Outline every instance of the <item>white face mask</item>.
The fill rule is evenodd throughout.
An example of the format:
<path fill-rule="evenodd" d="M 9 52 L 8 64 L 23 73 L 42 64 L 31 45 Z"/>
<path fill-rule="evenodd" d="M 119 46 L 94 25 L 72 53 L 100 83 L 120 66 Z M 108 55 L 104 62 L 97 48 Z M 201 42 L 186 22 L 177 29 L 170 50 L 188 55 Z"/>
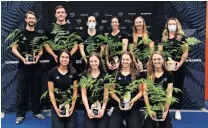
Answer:
<path fill-rule="evenodd" d="M 170 25 L 169 24 L 168 29 L 170 32 L 175 32 L 177 28 L 177 26 L 175 25 Z"/>
<path fill-rule="evenodd" d="M 94 29 L 96 25 L 96 23 L 90 22 L 87 24 L 89 28 Z"/>

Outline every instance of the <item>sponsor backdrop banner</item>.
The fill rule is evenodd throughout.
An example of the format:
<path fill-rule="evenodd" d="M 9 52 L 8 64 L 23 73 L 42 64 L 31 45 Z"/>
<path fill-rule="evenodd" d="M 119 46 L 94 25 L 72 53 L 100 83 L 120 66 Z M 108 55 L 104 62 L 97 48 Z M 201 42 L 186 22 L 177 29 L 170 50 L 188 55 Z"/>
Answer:
<path fill-rule="evenodd" d="M 30 10 L 34 11 L 37 15 L 38 22 L 36 28 L 40 31 L 50 24 L 56 21 L 55 16 L 55 7 L 58 5 L 62 5 L 66 8 L 67 14 L 67 23 L 73 25 L 78 32 L 86 31 L 86 23 L 88 16 L 95 16 L 98 24 L 96 28 L 104 33 L 110 33 L 110 20 L 112 16 L 117 16 L 120 20 L 120 29 L 124 30 L 130 34 L 132 33 L 132 29 L 133 21 L 137 16 L 141 16 L 145 19 L 148 30 L 153 40 L 157 43 L 161 38 L 162 31 L 168 18 L 175 17 L 181 22 L 187 36 L 193 36 L 199 39 L 201 43 L 190 50 L 188 59 L 187 60 L 186 77 L 184 83 L 184 98 L 183 107 L 190 109 L 203 107 L 205 102 L 205 95 L 204 97 L 205 87 L 204 77 L 205 69 L 205 38 L 206 6 L 206 2 L 123 2 L 67 2 L 51 2 L 15 1 L 11 2 L 3 1 L 2 3 L 1 43 L 1 83 L 1 111 L 6 112 L 15 111 L 16 94 L 17 82 L 16 75 L 18 63 L 18 59 L 13 55 L 8 47 L 12 43 L 11 41 L 5 42 L 6 37 L 13 30 L 17 28 L 23 29 L 25 25 L 24 18 L 25 13 Z M 42 74 L 42 92 L 47 89 L 46 77 L 49 70 L 48 66 L 52 57 L 45 52 L 40 61 Z M 83 69 L 82 60 L 78 51 L 73 57 L 73 63 L 80 73 Z M 43 104 L 47 104 L 44 101 Z"/>

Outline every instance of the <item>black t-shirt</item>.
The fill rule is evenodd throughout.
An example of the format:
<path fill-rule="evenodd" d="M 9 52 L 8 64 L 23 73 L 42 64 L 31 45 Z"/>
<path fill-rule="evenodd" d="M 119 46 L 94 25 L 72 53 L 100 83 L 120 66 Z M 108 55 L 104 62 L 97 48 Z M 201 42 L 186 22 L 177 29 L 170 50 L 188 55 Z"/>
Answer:
<path fill-rule="evenodd" d="M 100 72 L 100 73 L 97 78 L 93 78 L 93 80 L 97 80 L 94 82 L 99 84 L 97 85 L 101 88 L 99 90 L 98 88 L 97 90 L 97 86 L 94 86 L 94 87 L 90 89 L 91 88 L 87 88 L 87 92 L 88 102 L 90 106 L 95 102 L 97 101 L 97 100 L 101 102 L 103 101 L 104 93 L 104 84 L 107 82 L 103 80 L 105 79 L 104 78 L 106 73 L 104 72 Z M 95 90 L 95 89 L 98 91 L 95 91 L 96 93 L 95 92 L 93 98 L 92 95 L 93 90 Z M 92 77 L 90 76 L 89 76 L 86 74 L 83 75 L 86 77 Z"/>
<path fill-rule="evenodd" d="M 20 40 L 16 43 L 19 45 L 19 52 L 25 59 L 26 55 L 25 57 L 26 54 L 31 54 L 32 56 L 33 50 L 32 48 L 33 44 L 32 44 L 34 39 L 36 38 L 34 37 L 38 37 L 41 36 L 41 33 L 37 32 L 36 30 L 34 31 L 29 31 L 26 29 L 22 30 L 21 29 L 20 34 L 19 32 L 17 36 L 16 34 L 15 41 L 16 39 Z M 25 65 L 22 61 L 22 60 L 19 59 L 19 63 L 18 68 L 21 69 L 29 69 L 38 68 L 39 66 L 39 62 L 36 64 L 29 65 Z M 42 42 L 33 42 L 36 43 L 37 45 L 41 45 Z M 38 50 L 36 54 L 37 56 L 38 52 Z"/>
<path fill-rule="evenodd" d="M 172 73 L 168 71 L 164 71 L 164 72 L 161 77 L 157 78 L 156 76 L 154 82 L 156 84 L 162 84 L 164 90 L 166 90 L 168 86 L 169 83 L 173 83 L 174 81 L 174 77 Z"/>
<path fill-rule="evenodd" d="M 124 76 L 121 72 L 117 71 L 114 75 L 115 75 L 116 81 L 116 83 L 120 85 L 124 91 L 121 92 L 121 95 L 125 95 L 123 94 L 127 91 L 125 91 L 127 86 L 129 86 L 130 83 L 134 81 L 133 80 L 131 73 L 126 76 Z M 138 80 L 142 78 L 144 78 L 144 74 L 142 73 L 140 73 L 136 75 L 136 80 Z M 137 95 L 138 93 L 138 89 L 135 90 L 137 91 L 132 92 L 131 95 L 131 99 Z M 121 98 L 119 95 L 120 99 L 121 99 Z M 117 90 L 120 91 L 122 90 Z M 117 87 L 116 89 L 118 89 Z"/>
<path fill-rule="evenodd" d="M 75 70 L 72 74 L 72 71 L 69 71 L 65 74 L 64 75 L 59 72 L 57 67 L 53 68 L 53 69 L 49 71 L 47 79 L 48 82 L 53 82 L 54 86 L 54 88 L 57 88 L 61 90 L 59 91 L 65 91 L 69 89 L 70 89 L 72 95 L 73 93 L 73 82 L 76 80 L 78 80 L 78 75 Z M 55 94 L 55 98 L 59 98 L 61 96 L 54 93 Z"/>
<path fill-rule="evenodd" d="M 124 39 L 128 39 L 128 35 L 125 31 L 121 31 L 116 35 L 112 35 L 112 34 L 111 32 L 108 36 L 108 40 L 113 40 L 113 42 L 121 42 L 121 44 L 122 44 L 122 40 Z M 121 46 L 115 48 L 116 51 L 122 51 L 122 45 Z M 109 49 L 109 55 L 111 55 L 111 51 Z M 120 57 L 119 54 L 118 56 Z"/>
<path fill-rule="evenodd" d="M 183 43 L 183 42 L 187 42 L 185 41 L 185 37 L 183 37 L 182 36 L 181 41 L 176 40 L 176 37 L 175 37 L 171 39 L 169 37 L 168 40 L 167 44 L 164 44 L 163 46 L 163 50 L 168 52 L 171 56 L 173 60 L 178 61 L 180 61 L 181 58 L 180 57 L 182 56 L 183 52 L 181 46 Z"/>
<path fill-rule="evenodd" d="M 45 34 L 48 38 L 48 40 L 56 40 L 54 39 L 59 37 L 57 34 L 61 32 L 69 33 L 67 34 L 69 35 L 75 32 L 75 28 L 71 26 L 71 25 L 67 23 L 62 25 L 55 23 L 54 23 L 50 25 L 46 28 L 45 29 Z M 52 50 L 54 51 L 56 55 L 58 55 L 60 51 L 58 50 Z M 54 29 L 56 31 L 58 30 L 59 32 L 58 33 L 54 33 Z M 59 29 L 56 29 L 57 28 Z"/>
<path fill-rule="evenodd" d="M 142 40 L 142 37 L 138 37 L 137 44 L 136 45 L 136 49 L 134 49 L 142 55 L 139 56 L 142 56 L 140 60 L 141 61 L 143 65 L 147 65 L 146 64 L 148 60 L 148 57 L 143 56 L 146 55 L 145 52 L 145 51 L 149 50 L 149 48 L 148 44 L 142 43 L 139 42 Z M 131 35 L 130 34 L 129 39 L 130 44 L 133 44 L 133 35 Z M 151 37 L 148 38 L 151 39 Z"/>
<path fill-rule="evenodd" d="M 96 31 L 96 34 L 92 36 L 88 34 L 87 30 L 86 32 L 81 33 L 81 37 L 83 41 L 84 49 L 86 56 L 89 56 L 90 52 L 94 51 L 98 53 L 100 52 L 101 48 L 102 47 L 100 47 L 103 42 L 99 39 L 95 37 L 99 35 L 103 35 L 100 31 Z"/>
<path fill-rule="evenodd" d="M 162 86 L 165 92 L 167 88 L 169 83 L 173 83 L 174 81 L 174 77 L 172 73 L 168 71 L 164 71 L 164 72 L 161 77 L 157 78 L 156 76 L 154 82 L 155 86 Z M 150 99 L 150 104 L 153 105 L 152 101 Z M 150 96 L 151 95 L 147 96 L 150 97 Z M 156 104 L 156 103 L 157 102 L 153 103 Z"/>

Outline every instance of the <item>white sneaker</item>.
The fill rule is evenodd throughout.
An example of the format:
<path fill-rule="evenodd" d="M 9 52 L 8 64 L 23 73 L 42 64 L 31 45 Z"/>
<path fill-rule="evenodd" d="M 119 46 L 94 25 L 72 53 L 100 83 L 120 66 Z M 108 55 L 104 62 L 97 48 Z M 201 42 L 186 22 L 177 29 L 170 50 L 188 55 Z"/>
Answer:
<path fill-rule="evenodd" d="M 181 112 L 180 111 L 176 111 L 175 114 L 175 119 L 177 120 L 181 120 Z"/>

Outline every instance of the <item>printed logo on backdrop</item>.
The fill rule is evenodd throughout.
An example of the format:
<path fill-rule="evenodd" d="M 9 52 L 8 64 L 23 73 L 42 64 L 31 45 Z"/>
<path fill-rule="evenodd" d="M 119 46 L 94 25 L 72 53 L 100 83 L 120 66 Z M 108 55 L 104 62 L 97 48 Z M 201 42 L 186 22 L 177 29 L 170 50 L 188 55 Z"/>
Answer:
<path fill-rule="evenodd" d="M 67 19 L 66 22 L 67 24 L 71 24 L 70 19 Z"/>
<path fill-rule="evenodd" d="M 99 14 L 100 13 L 96 12 L 94 13 L 93 14 L 94 18 L 95 17 L 99 16 Z"/>
<path fill-rule="evenodd" d="M 108 13 L 104 13 L 104 16 L 108 17 L 112 17 L 112 14 Z"/>
<path fill-rule="evenodd" d="M 102 20 L 102 21 L 100 22 L 104 24 L 108 22 L 108 20 Z"/>
<path fill-rule="evenodd" d="M 118 12 L 118 14 L 116 14 L 120 17 L 123 16 L 123 12 Z"/>
<path fill-rule="evenodd" d="M 88 17 L 88 13 L 83 13 L 79 15 L 82 17 Z"/>
<path fill-rule="evenodd" d="M 140 14 L 142 15 L 151 15 L 151 13 L 144 12 L 142 13 Z"/>
<path fill-rule="evenodd" d="M 126 30 L 126 27 L 125 26 L 121 26 L 120 29 L 122 30 Z"/>
<path fill-rule="evenodd" d="M 103 30 L 104 27 L 103 26 L 99 26 L 98 28 L 99 30 Z"/>
<path fill-rule="evenodd" d="M 127 14 L 130 16 L 135 16 L 136 14 L 137 13 L 133 13 L 131 12 Z"/>
<path fill-rule="evenodd" d="M 73 12 L 69 14 L 71 16 L 69 17 L 74 17 L 75 16 L 75 12 Z"/>
<path fill-rule="evenodd" d="M 76 21 L 79 25 L 82 21 L 81 19 L 77 19 Z"/>
<path fill-rule="evenodd" d="M 124 23 L 131 24 L 132 22 L 132 21 L 128 19 L 124 21 L 126 22 Z"/>
<path fill-rule="evenodd" d="M 83 30 L 83 27 L 75 27 L 76 30 Z"/>

